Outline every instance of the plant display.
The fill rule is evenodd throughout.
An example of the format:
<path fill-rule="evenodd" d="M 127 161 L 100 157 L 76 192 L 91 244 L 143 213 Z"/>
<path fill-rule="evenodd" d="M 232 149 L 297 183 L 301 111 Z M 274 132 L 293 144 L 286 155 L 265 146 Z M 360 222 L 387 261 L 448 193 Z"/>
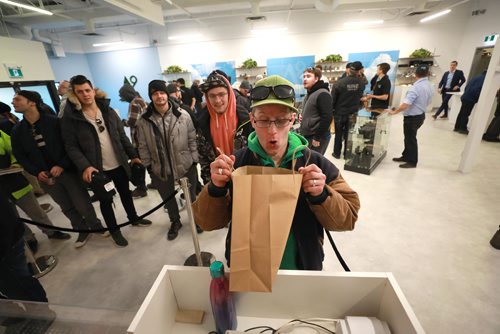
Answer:
<path fill-rule="evenodd" d="M 410 55 L 410 58 L 424 58 L 431 57 L 432 55 L 432 54 L 429 50 L 422 48 L 414 50 Z"/>
<path fill-rule="evenodd" d="M 174 65 L 172 65 L 168 67 L 165 72 L 166 74 L 179 73 L 183 72 L 183 70 L 180 66 Z"/>
<path fill-rule="evenodd" d="M 257 62 L 254 60 L 250 58 L 249 58 L 243 62 L 242 67 L 243 68 L 247 69 L 251 69 L 257 67 Z"/>
<path fill-rule="evenodd" d="M 325 62 L 342 62 L 342 56 L 339 54 L 330 54 L 324 59 L 320 59 L 319 61 L 320 63 Z"/>

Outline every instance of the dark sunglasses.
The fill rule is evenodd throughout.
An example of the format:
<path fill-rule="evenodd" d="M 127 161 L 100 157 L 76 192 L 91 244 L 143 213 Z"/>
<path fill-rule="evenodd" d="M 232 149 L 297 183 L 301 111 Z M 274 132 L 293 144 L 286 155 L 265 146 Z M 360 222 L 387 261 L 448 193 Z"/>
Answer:
<path fill-rule="evenodd" d="M 270 95 L 271 91 L 278 99 L 294 99 L 295 95 L 293 87 L 286 85 L 277 85 L 275 86 L 262 86 L 254 87 L 251 92 L 250 96 L 251 100 L 258 101 L 266 99 Z"/>
<path fill-rule="evenodd" d="M 105 128 L 101 119 L 96 118 L 96 124 L 98 125 L 98 129 L 101 134 L 105 129 Z"/>

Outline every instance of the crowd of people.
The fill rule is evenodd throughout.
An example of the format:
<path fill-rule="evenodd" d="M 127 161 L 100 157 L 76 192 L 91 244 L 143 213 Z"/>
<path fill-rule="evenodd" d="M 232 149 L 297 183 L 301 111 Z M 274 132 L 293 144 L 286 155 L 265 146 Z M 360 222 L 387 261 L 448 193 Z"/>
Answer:
<path fill-rule="evenodd" d="M 170 241 L 177 238 L 182 225 L 178 200 L 172 195 L 180 178 L 187 177 L 198 232 L 229 227 L 225 243 L 228 265 L 231 245 L 231 211 L 233 198 L 231 174 L 235 168 L 250 165 L 277 167 L 291 169 L 293 165 L 303 177 L 302 186 L 281 265 L 282 269 L 321 270 L 323 257 L 323 229 L 338 231 L 353 230 L 360 207 L 359 197 L 343 178 L 338 168 L 324 156 L 331 138 L 331 126 L 335 129 L 332 157 L 339 159 L 346 156 L 347 135 L 361 108 L 368 107 L 374 118 L 389 108 L 391 83 L 387 75 L 391 66 L 386 63 L 378 64 L 375 76 L 368 82 L 361 61 L 347 63 L 345 74 L 331 85 L 325 82 L 321 68 L 313 67 L 303 70 L 303 84 L 307 93 L 298 112 L 294 84 L 276 74 L 259 80 L 252 85 L 246 79 L 236 88 L 231 87 L 231 80 L 223 71 L 215 70 L 202 82 L 195 80 L 190 88 L 181 77 L 171 84 L 161 80 L 152 80 L 148 86 L 149 103 L 127 82 L 119 90 L 120 99 L 129 104 L 127 119 L 121 119 L 104 92 L 95 87 L 83 74 L 60 83 L 58 90 L 61 100 L 57 113 L 45 104 L 37 91 L 18 90 L 12 100 L 13 110 L 24 115 L 22 121 L 11 113 L 10 106 L 1 102 L 0 141 L 0 204 L 6 218 L 1 220 L 0 293 L 9 298 L 45 301 L 46 297 L 26 269 L 26 260 L 21 253 L 22 239 L 28 242 L 34 238 L 31 230 L 17 220 L 16 206 L 33 220 L 49 226 L 53 224 L 46 213 L 51 209 L 40 205 L 33 190 L 37 187 L 51 197 L 78 232 L 75 248 L 84 246 L 96 230 L 105 237 L 109 236 L 116 246 L 126 247 L 129 243 L 122 233 L 114 211 L 114 194 L 117 193 L 128 220 L 136 227 L 152 226 L 150 220 L 138 217 L 133 199 L 148 196 L 148 191 L 157 190 L 164 201 L 170 224 L 166 237 Z M 390 114 L 404 113 L 404 150 L 401 156 L 393 159 L 403 168 L 416 168 L 418 161 L 417 131 L 423 123 L 434 92 L 429 80 L 429 65 L 421 64 L 415 69 L 417 80 L 398 107 L 391 110 Z M 434 119 L 444 110 L 443 118 L 447 117 L 448 92 L 458 90 L 465 82 L 465 78 L 453 61 L 450 71 L 445 73 L 439 87 L 443 102 Z M 464 113 L 458 116 L 456 130 L 462 131 L 473 105 L 477 101 L 484 76 L 472 79 L 462 97 Z M 43 227 L 42 231 L 50 239 L 68 240 L 71 235 Z M 93 206 L 92 201 L 98 201 L 101 215 L 107 228 L 106 232 Z M 371 87 L 371 94 L 363 94 L 368 83 Z M 125 127 L 130 127 L 130 138 L 126 135 Z M 297 122 L 301 124 L 297 130 L 292 126 Z M 146 181 L 146 172 L 151 180 L 149 185 Z M 134 183 L 135 189 L 130 191 L 130 182 Z M 23 295 L 22 289 L 31 291 Z"/>

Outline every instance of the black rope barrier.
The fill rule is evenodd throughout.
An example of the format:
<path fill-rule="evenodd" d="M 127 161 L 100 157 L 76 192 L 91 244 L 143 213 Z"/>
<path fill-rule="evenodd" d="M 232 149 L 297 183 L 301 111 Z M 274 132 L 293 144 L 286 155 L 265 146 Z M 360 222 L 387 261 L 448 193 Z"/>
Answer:
<path fill-rule="evenodd" d="M 135 222 L 148 216 L 157 210 L 162 207 L 178 193 L 178 190 L 174 190 L 174 192 L 170 195 L 163 201 L 142 215 L 137 217 L 135 220 L 124 222 L 126 223 L 119 224 L 115 227 L 108 228 L 92 229 L 75 229 L 55 226 L 49 225 L 23 218 L 19 218 L 22 222 L 39 227 L 42 227 L 48 229 L 65 232 L 86 233 L 102 233 L 108 231 L 114 231 L 122 227 L 124 227 L 134 223 Z"/>

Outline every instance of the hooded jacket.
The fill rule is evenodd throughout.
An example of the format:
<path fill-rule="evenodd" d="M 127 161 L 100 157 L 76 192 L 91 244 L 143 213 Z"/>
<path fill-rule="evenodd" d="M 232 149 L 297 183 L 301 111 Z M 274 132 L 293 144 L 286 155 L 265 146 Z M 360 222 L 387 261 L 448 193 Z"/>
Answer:
<path fill-rule="evenodd" d="M 364 80 L 353 74 L 340 79 L 340 80 L 333 84 L 331 93 L 332 97 L 333 112 L 334 116 L 343 116 L 357 113 L 360 107 L 360 102 L 365 86 Z"/>
<path fill-rule="evenodd" d="M 323 249 L 323 228 L 335 231 L 345 231 L 353 229 L 358 216 L 360 204 L 358 195 L 344 180 L 335 166 L 321 154 L 306 148 L 297 156 L 296 170 L 305 166 L 307 159 L 309 164 L 316 164 L 326 176 L 326 184 L 322 194 L 314 197 L 307 194 L 301 189 L 292 223 L 292 231 L 295 239 L 297 255 L 296 262 L 298 269 L 307 270 L 321 270 L 324 256 Z M 225 188 L 218 188 L 210 183 L 204 187 L 193 205 L 195 220 L 200 227 L 205 230 L 221 229 L 230 223 L 232 213 L 232 184 L 230 181 Z M 274 166 L 274 163 L 257 144 L 250 144 L 234 154 L 236 158 L 234 168 L 250 165 L 265 166 Z M 289 133 L 289 146 L 280 166 L 291 169 L 292 165 L 291 153 L 298 144 L 307 145 L 307 140 L 293 133 Z M 226 241 L 226 260 L 230 263 L 231 232 L 229 229 Z M 256 137 L 253 133 L 248 141 L 252 142 Z"/>
<path fill-rule="evenodd" d="M 103 172 L 102 154 L 100 142 L 97 132 L 92 124 L 88 122 L 83 114 L 82 107 L 76 95 L 69 89 L 67 102 L 61 124 L 62 134 L 67 154 L 81 174 L 87 168 L 92 166 Z M 110 106 L 110 100 L 106 98 L 106 95 L 102 90 L 96 89 L 95 101 L 102 114 L 105 127 L 109 133 L 112 145 L 117 158 L 121 165 L 130 177 L 130 168 L 128 162 L 129 159 L 139 158 L 137 152 L 126 135 L 121 121 L 118 115 Z"/>
<path fill-rule="evenodd" d="M 300 128 L 300 132 L 303 136 L 310 137 L 312 136 L 314 140 L 318 141 L 325 136 L 326 133 L 329 133 L 329 128 L 333 117 L 332 110 L 332 99 L 328 89 L 329 88 L 328 84 L 319 79 L 308 91 L 306 96 L 303 101 L 302 120 Z"/>
<path fill-rule="evenodd" d="M 153 103 L 150 103 L 146 111 L 139 120 L 137 124 L 138 149 L 143 164 L 162 180 L 166 180 L 170 176 L 177 180 L 184 176 L 192 165 L 198 162 L 198 155 L 196 139 L 196 131 L 190 116 L 188 112 L 184 110 L 171 98 L 168 99 L 170 109 L 163 117 L 156 111 Z"/>

